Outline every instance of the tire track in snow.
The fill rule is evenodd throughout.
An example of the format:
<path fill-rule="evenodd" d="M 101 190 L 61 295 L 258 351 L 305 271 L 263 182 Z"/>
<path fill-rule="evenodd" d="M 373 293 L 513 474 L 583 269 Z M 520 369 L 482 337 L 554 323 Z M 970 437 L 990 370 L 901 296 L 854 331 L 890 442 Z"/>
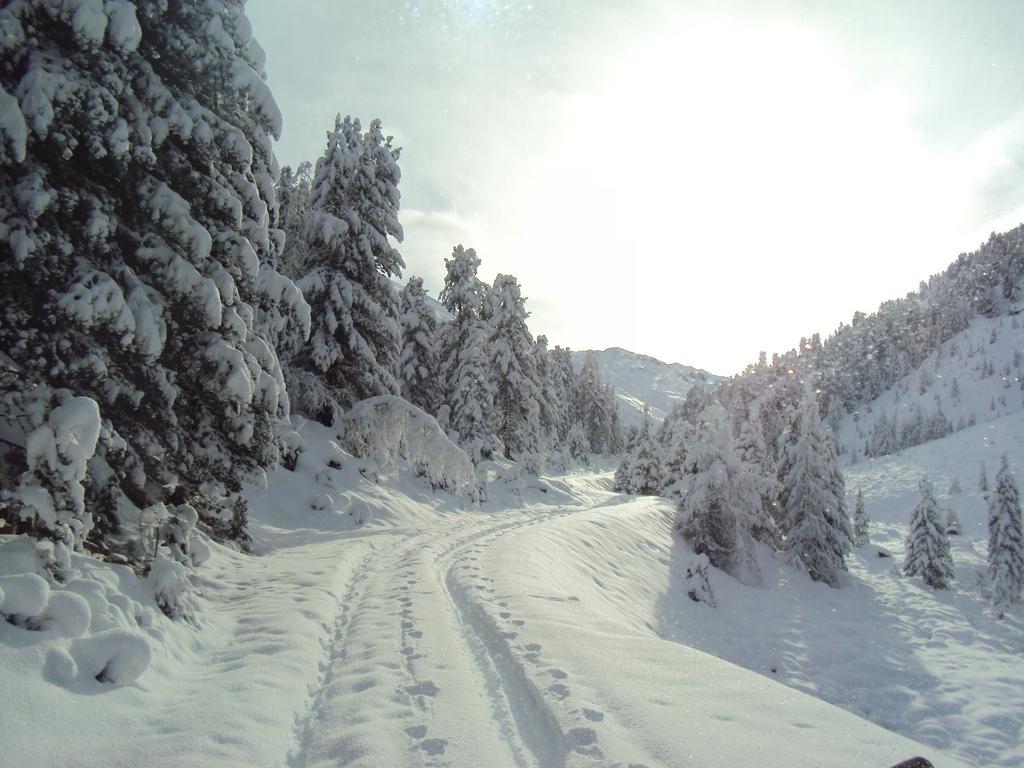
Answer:
<path fill-rule="evenodd" d="M 353 574 L 345 591 L 339 600 L 331 634 L 325 647 L 325 652 L 319 664 L 320 668 L 318 680 L 311 688 L 308 708 L 304 714 L 296 717 L 296 751 L 289 755 L 288 764 L 291 768 L 305 768 L 312 733 L 321 714 L 327 689 L 332 680 L 332 668 L 335 662 L 345 657 L 346 628 L 357 592 L 367 578 L 367 566 L 377 552 L 371 549 L 352 569 Z"/>
<path fill-rule="evenodd" d="M 517 634 L 502 629 L 486 609 L 459 580 L 458 571 L 462 569 L 480 570 L 474 563 L 481 546 L 522 528 L 538 525 L 559 517 L 587 511 L 588 507 L 564 509 L 493 526 L 457 540 L 438 556 L 447 599 L 462 628 L 465 641 L 484 677 L 494 716 L 511 747 L 518 766 L 538 765 L 544 768 L 565 766 L 570 752 L 593 757 L 602 757 L 595 743 L 588 743 L 586 751 L 581 750 L 574 731 L 567 737 L 544 694 L 532 680 L 524 664 L 518 660 L 510 642 Z M 493 589 L 482 585 L 478 588 L 493 594 Z"/>

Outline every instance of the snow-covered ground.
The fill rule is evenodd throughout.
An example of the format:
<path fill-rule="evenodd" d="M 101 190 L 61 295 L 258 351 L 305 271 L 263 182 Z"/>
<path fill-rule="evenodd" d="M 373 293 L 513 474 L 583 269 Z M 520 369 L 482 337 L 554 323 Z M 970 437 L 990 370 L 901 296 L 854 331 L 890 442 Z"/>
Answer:
<path fill-rule="evenodd" d="M 720 572 L 710 577 L 718 607 L 690 601 L 684 573 L 694 555 L 673 531 L 668 501 L 611 494 L 608 466 L 535 479 L 492 467 L 489 500 L 478 506 L 429 487 L 407 470 L 373 468 L 332 446 L 330 431 L 308 424 L 297 471 L 277 470 L 267 490 L 249 492 L 259 555 L 243 555 L 217 545 L 197 578 L 197 629 L 157 614 L 130 573 L 78 560 L 82 592 L 90 581 L 133 596 L 152 659 L 135 681 L 118 686 L 93 681 L 86 655 L 59 625 L 36 631 L 0 623 L 0 692 L 5 764 L 105 766 L 337 766 L 341 765 L 558 766 L 566 765 L 727 766 L 886 766 L 921 752 L 940 765 L 1021 765 L 1021 713 L 1024 709 L 1024 631 L 1019 613 L 995 622 L 975 581 L 983 560 L 977 493 L 967 489 L 954 501 L 969 532 L 955 544 L 958 588 L 940 595 L 894 573 L 916 477 L 923 468 L 935 475 L 968 449 L 953 441 L 973 439 L 969 431 L 900 456 L 856 466 L 848 478 L 851 491 L 863 486 L 874 524 L 871 537 L 895 556 L 880 559 L 874 546 L 855 553 L 845 588 L 833 591 L 763 557 L 764 588 L 746 587 Z M 1018 421 L 993 428 L 985 437 L 1021 457 Z M 27 552 L 0 560 L 11 570 L 32 561 Z M 79 674 L 69 674 L 65 656 L 79 664 Z"/>
<path fill-rule="evenodd" d="M 603 381 L 615 387 L 623 423 L 627 425 L 638 425 L 644 417 L 645 407 L 654 421 L 661 421 L 676 403 L 682 401 L 693 386 L 711 386 L 721 378 L 704 370 L 676 363 L 666 363 L 652 357 L 615 347 L 603 350 L 573 351 L 572 358 L 577 371 L 581 368 L 587 355 L 593 354 L 597 361 Z"/>

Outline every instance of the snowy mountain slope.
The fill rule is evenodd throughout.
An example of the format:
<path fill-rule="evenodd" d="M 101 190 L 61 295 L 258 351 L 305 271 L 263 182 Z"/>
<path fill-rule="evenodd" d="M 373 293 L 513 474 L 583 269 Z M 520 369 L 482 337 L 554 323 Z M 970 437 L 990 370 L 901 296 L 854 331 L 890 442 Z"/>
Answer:
<path fill-rule="evenodd" d="M 721 378 L 702 370 L 676 363 L 665 363 L 652 357 L 615 347 L 599 351 L 574 351 L 572 355 L 575 368 L 579 370 L 588 354 L 593 354 L 597 360 L 603 380 L 615 388 L 624 425 L 636 425 L 642 421 L 645 407 L 649 408 L 650 414 L 655 421 L 660 421 L 676 402 L 681 401 L 694 385 L 710 386 Z"/>
<path fill-rule="evenodd" d="M 70 679 L 54 661 L 67 639 L 57 630 L 35 631 L 0 623 L 0 701 L 4 702 L 5 759 L 13 765 L 146 766 L 328 765 L 455 766 L 761 765 L 885 766 L 922 751 L 951 767 L 958 761 L 879 727 L 831 705 L 683 644 L 673 627 L 704 628 L 710 638 L 755 605 L 775 605 L 775 593 L 740 587 L 727 577 L 712 574 L 720 608 L 690 602 L 679 572 L 692 555 L 672 530 L 667 501 L 612 495 L 607 468 L 536 480 L 497 466 L 490 468 L 489 500 L 478 509 L 429 488 L 414 473 L 338 454 L 331 431 L 310 423 L 302 428 L 306 448 L 294 473 L 277 470 L 267 490 L 248 493 L 261 555 L 248 557 L 218 546 L 198 576 L 200 630 L 160 617 L 149 636 L 153 660 L 133 685 L 109 686 L 84 677 Z M 844 594 L 806 583 L 801 590 L 802 631 L 814 619 L 825 619 Z M 55 723 L 73 738 L 48 739 Z M 124 722 L 132 722 L 132 738 L 124 738 Z M 794 635 L 784 651 L 802 647 Z M 723 656 L 724 636 L 711 650 Z"/>
<path fill-rule="evenodd" d="M 909 443 L 919 443 L 929 438 L 929 434 L 940 435 L 951 430 L 960 430 L 973 423 L 983 423 L 1024 409 L 1024 320 L 1014 315 L 991 318 L 977 317 L 967 329 L 945 342 L 918 367 L 894 386 L 841 420 L 837 434 L 837 443 L 845 453 L 847 461 L 858 461 L 873 453 L 892 452 Z"/>

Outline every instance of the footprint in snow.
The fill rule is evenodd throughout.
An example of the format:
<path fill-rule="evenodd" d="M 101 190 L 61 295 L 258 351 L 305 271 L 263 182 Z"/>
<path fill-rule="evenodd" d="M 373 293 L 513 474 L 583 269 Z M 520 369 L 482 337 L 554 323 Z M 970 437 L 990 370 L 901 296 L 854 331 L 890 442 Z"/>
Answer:
<path fill-rule="evenodd" d="M 548 687 L 547 691 L 560 700 L 563 700 L 568 697 L 570 692 L 568 686 L 561 683 L 557 683 Z"/>
<path fill-rule="evenodd" d="M 568 677 L 567 673 L 559 669 L 548 669 L 549 673 L 553 678 L 561 680 Z"/>
<path fill-rule="evenodd" d="M 443 754 L 448 743 L 447 739 L 435 738 L 423 740 L 418 746 L 430 756 L 437 756 Z"/>
<path fill-rule="evenodd" d="M 599 722 L 603 721 L 604 717 L 603 713 L 599 711 L 587 708 L 585 708 L 582 710 L 584 717 L 593 722 Z"/>
<path fill-rule="evenodd" d="M 412 739 L 422 739 L 427 733 L 427 725 L 417 725 L 408 727 L 405 729 L 405 733 Z"/>
<path fill-rule="evenodd" d="M 413 696 L 423 696 L 434 697 L 439 694 L 440 688 L 432 680 L 423 682 L 408 686 L 405 689 L 407 693 Z"/>

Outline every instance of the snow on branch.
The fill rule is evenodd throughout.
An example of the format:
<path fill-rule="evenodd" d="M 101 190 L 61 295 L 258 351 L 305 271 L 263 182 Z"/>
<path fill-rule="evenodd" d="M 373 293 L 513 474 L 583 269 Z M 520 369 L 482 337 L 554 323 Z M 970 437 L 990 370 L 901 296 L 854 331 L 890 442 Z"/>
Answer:
<path fill-rule="evenodd" d="M 426 477 L 432 486 L 454 493 L 472 490 L 475 484 L 474 468 L 467 454 L 446 436 L 434 418 L 397 396 L 385 395 L 362 400 L 342 416 L 340 437 L 344 443 L 343 447 L 359 458 L 370 458 L 385 466 L 393 465 L 399 458 L 411 463 L 418 475 Z"/>

